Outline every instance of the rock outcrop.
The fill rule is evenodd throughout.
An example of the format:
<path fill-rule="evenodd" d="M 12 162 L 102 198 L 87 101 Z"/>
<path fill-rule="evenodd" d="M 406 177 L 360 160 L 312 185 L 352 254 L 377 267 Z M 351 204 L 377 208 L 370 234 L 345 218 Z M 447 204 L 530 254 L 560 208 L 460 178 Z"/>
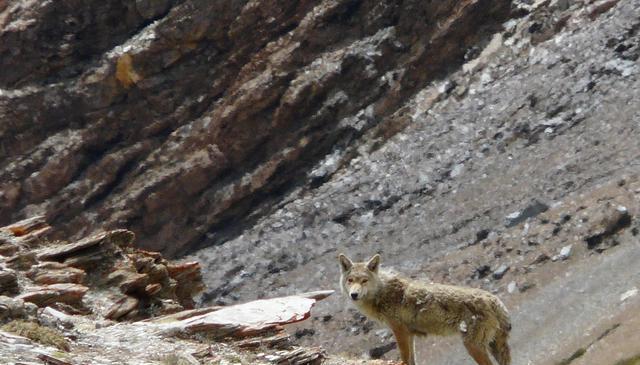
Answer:
<path fill-rule="evenodd" d="M 38 2 L 25 0 L 8 2 L 0 10 L 0 65 L 4 71 L 0 78 L 0 224 L 39 214 L 45 215 L 60 237 L 83 237 L 98 228 L 127 227 L 138 235 L 138 245 L 171 255 L 223 241 L 253 220 L 258 203 L 278 198 L 278 192 L 306 179 L 317 184 L 327 179 L 336 168 L 306 177 L 310 167 L 330 152 L 341 155 L 368 130 L 378 127 L 382 135 L 409 121 L 401 108 L 407 98 L 463 60 L 466 50 L 477 45 L 509 15 L 510 1 L 451 0 L 434 2 L 414 1 L 362 1 L 344 0 L 271 2 L 267 1 L 140 1 L 130 4 Z"/>
<path fill-rule="evenodd" d="M 126 230 L 114 230 L 96 234 L 73 243 L 49 242 L 39 237 L 51 229 L 40 215 L 0 229 L 4 252 L 12 254 L 1 261 L 4 266 L 12 265 L 14 270 L 3 268 L 0 282 L 2 291 L 11 294 L 19 294 L 16 298 L 43 308 L 52 305 L 74 313 L 90 312 L 108 319 L 140 319 L 194 308 L 193 297 L 204 288 L 198 262 L 170 263 L 158 253 L 133 248 L 134 234 Z M 110 295 L 86 295 L 90 290 L 107 291 Z M 23 273 L 17 276 L 16 271 Z"/>
<path fill-rule="evenodd" d="M 10 257 L 0 254 L 1 282 L 4 295 L 0 295 L 0 357 L 3 362 L 62 364 L 95 363 L 100 364 L 145 363 L 184 363 L 195 364 L 224 361 L 244 357 L 254 359 L 250 363 L 263 364 L 274 363 L 319 364 L 327 355 L 321 347 L 303 348 L 295 345 L 282 326 L 307 319 L 314 304 L 332 294 L 331 290 L 251 302 L 229 307 L 193 308 L 195 294 L 203 289 L 199 264 L 194 262 L 176 263 L 167 261 L 158 253 L 133 248 L 134 235 L 128 230 L 116 230 L 99 233 L 73 243 L 51 242 L 38 238 L 38 232 L 48 232 L 48 226 L 40 216 L 0 228 L 3 245 L 13 247 L 2 252 L 12 252 Z M 14 271 L 3 268 L 9 262 L 16 262 L 15 257 L 31 257 Z"/>

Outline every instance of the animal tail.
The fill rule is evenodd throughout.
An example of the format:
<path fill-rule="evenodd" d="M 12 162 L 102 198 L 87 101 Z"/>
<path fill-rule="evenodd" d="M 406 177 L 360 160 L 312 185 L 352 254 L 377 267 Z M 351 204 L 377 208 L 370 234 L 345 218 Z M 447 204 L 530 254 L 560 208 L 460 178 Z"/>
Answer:
<path fill-rule="evenodd" d="M 510 349 L 508 343 L 508 339 L 511 328 L 510 320 L 505 305 L 499 302 L 496 309 L 497 318 L 499 323 L 499 327 L 493 340 L 490 344 L 490 349 L 493 356 L 500 365 L 510 365 L 511 361 Z"/>

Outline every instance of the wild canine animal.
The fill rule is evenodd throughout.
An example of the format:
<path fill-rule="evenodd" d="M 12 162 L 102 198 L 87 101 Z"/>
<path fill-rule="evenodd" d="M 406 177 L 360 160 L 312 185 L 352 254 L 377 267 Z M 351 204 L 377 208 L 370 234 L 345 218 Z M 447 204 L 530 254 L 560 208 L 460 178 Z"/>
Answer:
<path fill-rule="evenodd" d="M 466 349 L 478 365 L 492 365 L 489 354 L 501 365 L 509 365 L 511 361 L 509 347 L 507 341 L 511 326 L 506 307 L 497 297 L 485 290 L 422 282 L 408 279 L 399 275 L 379 271 L 381 256 L 376 254 L 367 262 L 353 262 L 343 254 L 339 254 L 341 270 L 341 290 L 366 316 L 386 324 L 392 331 L 396 339 L 402 360 L 407 365 L 415 365 L 414 342 L 415 336 L 460 334 Z"/>

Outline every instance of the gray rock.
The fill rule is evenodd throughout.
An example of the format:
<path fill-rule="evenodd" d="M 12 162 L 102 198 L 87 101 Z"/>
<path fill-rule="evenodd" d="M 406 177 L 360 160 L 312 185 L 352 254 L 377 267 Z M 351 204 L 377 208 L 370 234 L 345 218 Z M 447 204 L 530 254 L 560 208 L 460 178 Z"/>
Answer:
<path fill-rule="evenodd" d="M 373 333 L 375 333 L 375 335 L 383 339 L 386 339 L 391 337 L 392 336 L 392 332 L 388 329 L 383 329 L 377 330 Z"/>
<path fill-rule="evenodd" d="M 502 264 L 494 271 L 492 275 L 494 279 L 499 280 L 507 273 L 510 268 L 511 267 L 505 264 Z"/>
<path fill-rule="evenodd" d="M 604 68 L 607 71 L 616 73 L 623 77 L 627 77 L 634 74 L 638 73 L 638 67 L 635 61 L 617 59 L 613 59 L 605 63 Z"/>
<path fill-rule="evenodd" d="M 479 46 L 487 36 L 477 28 L 492 29 L 510 17 L 510 1 L 500 0 L 456 10 L 455 1 L 402 4 L 388 0 L 374 6 L 352 6 L 347 2 L 273 6 L 268 2 L 138 0 L 125 3 L 88 1 L 79 3 L 51 2 L 15 14 L 15 18 L 0 24 L 0 69 L 13 71 L 0 73 L 0 223 L 40 211 L 60 223 L 61 233 L 78 234 L 106 227 L 125 227 L 139 233 L 138 246 L 175 256 L 229 241 L 282 201 L 291 190 L 300 186 L 323 187 L 352 157 L 360 155 L 367 160 L 359 169 L 381 183 L 380 171 L 408 182 L 414 170 L 434 178 L 433 167 L 415 169 L 416 154 L 390 168 L 366 157 L 408 125 L 413 115 L 396 112 L 415 104 L 411 96 L 431 87 L 444 73 L 459 66 L 465 49 Z M 384 204 L 375 211 L 387 209 L 413 187 L 390 184 L 381 189 Z M 410 43 L 430 44 L 413 57 L 406 57 Z M 463 161 L 471 151 L 456 151 L 444 163 Z M 357 202 L 356 196 L 339 199 L 347 206 Z M 433 97 L 424 107 L 451 99 Z M 432 27 L 445 18 L 452 27 Z M 456 85 L 450 81 L 442 90 L 449 94 Z M 396 146 L 386 145 L 382 150 L 394 155 Z M 417 143 L 409 140 L 406 147 L 416 149 Z M 31 24 L 18 30 L 14 24 Z M 339 203 L 325 209 L 335 211 Z M 345 180 L 342 187 L 353 185 Z"/>
<path fill-rule="evenodd" d="M 506 216 L 505 226 L 510 227 L 514 226 L 524 221 L 548 210 L 549 206 L 535 199 L 531 204 L 527 206 L 524 210 L 512 213 Z"/>
<path fill-rule="evenodd" d="M 397 347 L 396 342 L 390 342 L 370 349 L 368 354 L 370 358 L 374 359 L 378 359 L 382 357 L 383 355 Z"/>
<path fill-rule="evenodd" d="M 24 317 L 27 313 L 25 309 L 25 302 L 21 299 L 4 296 L 0 296 L 0 321 L 13 319 L 20 318 Z"/>
<path fill-rule="evenodd" d="M 29 302 L 25 302 L 24 305 L 25 310 L 27 315 L 30 317 L 35 317 L 37 316 L 37 312 L 39 308 L 36 304 Z"/>
<path fill-rule="evenodd" d="M 57 310 L 51 307 L 45 307 L 42 311 L 38 318 L 39 322 L 44 325 L 54 328 L 63 328 L 70 329 L 75 326 L 74 322 L 73 317 Z"/>
<path fill-rule="evenodd" d="M 453 178 L 460 176 L 463 173 L 464 169 L 464 164 L 456 164 L 452 169 L 450 173 L 450 176 Z"/>

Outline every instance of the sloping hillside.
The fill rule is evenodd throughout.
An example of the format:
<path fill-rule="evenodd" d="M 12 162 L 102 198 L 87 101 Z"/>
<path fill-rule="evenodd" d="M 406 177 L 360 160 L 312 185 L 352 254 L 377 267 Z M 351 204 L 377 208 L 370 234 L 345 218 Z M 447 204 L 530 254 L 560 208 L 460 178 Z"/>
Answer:
<path fill-rule="evenodd" d="M 301 187 L 288 194 L 276 211 L 237 238 L 219 246 L 206 249 L 194 256 L 205 263 L 206 279 L 213 288 L 204 296 L 205 300 L 224 303 L 277 293 L 289 293 L 316 287 L 337 287 L 337 252 L 344 251 L 361 259 L 382 252 L 383 263 L 413 276 L 443 282 L 478 286 L 497 292 L 510 305 L 514 320 L 514 364 L 558 364 L 584 349 L 586 353 L 570 363 L 609 364 L 638 353 L 637 315 L 640 274 L 635 263 L 640 253 L 638 214 L 639 109 L 638 105 L 638 1 L 592 3 L 542 2 L 526 17 L 505 23 L 505 30 L 497 34 L 481 56 L 408 100 L 403 110 L 411 119 L 403 130 L 385 141 L 386 135 L 369 135 L 342 166 L 338 155 L 331 155 L 313 171 L 319 174 L 338 166 L 342 167 L 319 187 Z M 318 343 L 356 356 L 382 353 L 392 348 L 389 330 L 365 320 L 338 297 L 331 299 L 318 308 L 326 315 L 298 332 L 306 343 Z M 471 363 L 458 341 L 433 340 L 420 347 L 423 363 L 440 364 Z"/>
<path fill-rule="evenodd" d="M 305 172 L 328 153 L 348 147 L 397 110 L 417 91 L 462 62 L 467 48 L 475 46 L 509 16 L 509 1 L 351 1 L 179 1 L 41 2 L 24 0 L 5 3 L 0 8 L 0 57 L 4 71 L 0 77 L 0 190 L 0 223 L 8 223 L 40 213 L 56 227 L 59 237 L 81 236 L 99 227 L 128 227 L 138 234 L 142 246 L 172 255 L 223 242 L 249 226 L 258 207 L 280 200 L 282 192 L 308 179 Z M 317 185 L 325 179 L 321 175 L 312 179 Z"/>
<path fill-rule="evenodd" d="M 206 286 L 200 304 L 226 304 L 337 287 L 339 251 L 361 259 L 381 252 L 384 264 L 419 279 L 481 287 L 499 294 L 512 311 L 514 365 L 636 364 L 639 349 L 640 260 L 640 142 L 640 0 L 438 1 L 181 1 L 84 3 L 17 1 L 0 2 L 0 63 L 5 71 L 0 76 L 0 223 L 5 224 L 40 213 L 54 226 L 50 238 L 79 238 L 101 228 L 126 228 L 135 232 L 141 247 L 200 261 Z M 292 331 L 302 344 L 327 348 L 330 364 L 373 357 L 397 359 L 389 331 L 359 315 L 344 299 L 334 295 L 316 306 L 315 316 Z M 420 343 L 420 364 L 472 364 L 458 340 L 427 339 Z"/>

